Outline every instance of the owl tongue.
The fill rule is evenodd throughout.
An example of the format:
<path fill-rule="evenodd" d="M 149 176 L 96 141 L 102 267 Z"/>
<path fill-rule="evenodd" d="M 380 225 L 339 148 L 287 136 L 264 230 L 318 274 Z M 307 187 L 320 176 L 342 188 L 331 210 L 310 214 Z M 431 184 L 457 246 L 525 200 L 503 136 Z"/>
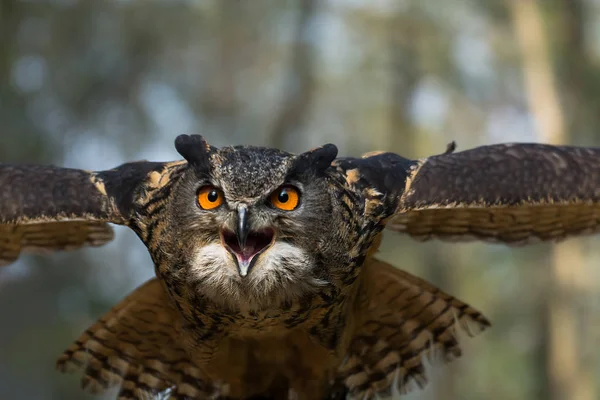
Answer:
<path fill-rule="evenodd" d="M 223 231 L 223 239 L 225 244 L 236 257 L 241 271 L 243 270 L 243 275 L 246 274 L 254 257 L 268 246 L 269 246 L 273 239 L 274 233 L 272 229 L 265 229 L 257 231 L 252 231 L 246 236 L 245 245 L 242 249 L 239 245 L 237 237 L 232 231 Z"/>
<path fill-rule="evenodd" d="M 257 236 L 251 233 L 246 240 L 245 247 L 241 249 L 240 255 L 244 261 L 251 259 L 254 255 L 264 248 L 266 246 L 259 246 L 259 240 Z"/>

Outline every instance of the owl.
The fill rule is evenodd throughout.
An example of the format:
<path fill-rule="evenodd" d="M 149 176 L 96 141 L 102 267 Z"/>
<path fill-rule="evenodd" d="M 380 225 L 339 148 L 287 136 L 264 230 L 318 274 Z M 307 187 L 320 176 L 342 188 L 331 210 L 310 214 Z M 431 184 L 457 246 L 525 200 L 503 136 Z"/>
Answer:
<path fill-rule="evenodd" d="M 423 360 L 433 354 L 448 362 L 462 353 L 456 336 L 461 330 L 472 336 L 491 325 L 480 312 L 427 282 L 375 257 L 385 228 L 422 240 L 483 240 L 515 245 L 598 232 L 600 224 L 600 149 L 532 144 L 497 144 L 455 153 L 453 144 L 444 153 L 415 161 L 389 152 L 372 152 L 360 158 L 337 158 L 337 149 L 332 143 L 297 155 L 270 148 L 243 146 L 215 148 L 198 135 L 180 135 L 174 145 L 184 160 L 171 162 L 131 162 L 106 171 L 93 172 L 49 166 L 0 164 L 0 265 L 14 262 L 21 252 L 71 250 L 86 246 L 99 246 L 114 238 L 109 224 L 125 225 L 133 230 L 149 250 L 157 276 L 136 289 L 90 327 L 61 355 L 56 364 L 60 372 L 82 372 L 82 387 L 93 394 L 114 390 L 119 400 L 161 397 L 172 399 L 375 399 L 427 384 Z"/>

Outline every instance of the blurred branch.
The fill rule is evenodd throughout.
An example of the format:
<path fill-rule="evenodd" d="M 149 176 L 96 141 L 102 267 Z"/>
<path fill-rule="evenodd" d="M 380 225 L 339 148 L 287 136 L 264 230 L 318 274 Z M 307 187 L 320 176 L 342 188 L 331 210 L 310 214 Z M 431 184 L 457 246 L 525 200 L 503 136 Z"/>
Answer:
<path fill-rule="evenodd" d="M 546 386 L 541 397 L 549 399 L 592 399 L 594 382 L 589 380 L 579 358 L 578 342 L 579 342 L 576 302 L 573 293 L 577 293 L 578 282 L 585 274 L 580 245 L 576 240 L 554 245 L 552 263 L 552 274 L 549 288 L 546 292 L 547 315 L 548 319 L 544 321 L 545 329 L 549 336 L 546 342 Z M 543 142 L 555 144 L 569 143 L 569 136 L 565 126 L 565 116 L 560 104 L 549 51 L 548 36 L 544 29 L 540 6 L 535 0 L 512 0 L 511 4 L 516 35 L 521 48 L 526 89 L 529 105 Z"/>
<path fill-rule="evenodd" d="M 317 0 L 299 0 L 299 11 L 289 69 L 284 87 L 280 109 L 274 123 L 268 139 L 271 146 L 282 148 L 288 135 L 296 130 L 300 129 L 305 120 L 311 105 L 313 98 L 315 82 L 314 73 L 314 62 L 313 45 L 308 38 L 310 22 L 317 10 Z"/>

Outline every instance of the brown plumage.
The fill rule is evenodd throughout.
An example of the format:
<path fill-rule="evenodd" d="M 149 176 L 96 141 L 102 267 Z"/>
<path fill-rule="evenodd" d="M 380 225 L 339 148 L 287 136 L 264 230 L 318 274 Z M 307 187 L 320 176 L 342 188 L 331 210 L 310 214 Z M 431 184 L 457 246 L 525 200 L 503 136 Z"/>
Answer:
<path fill-rule="evenodd" d="M 389 153 L 370 153 L 361 158 L 338 158 L 335 146 L 327 145 L 296 156 L 273 149 L 240 146 L 216 149 L 197 136 L 179 136 L 175 146 L 186 160 L 166 163 L 135 162 L 108 171 L 92 172 L 46 166 L 0 165 L 0 265 L 14 261 L 22 251 L 54 251 L 101 245 L 113 238 L 109 223 L 126 225 L 137 233 L 152 255 L 157 277 L 136 289 L 86 331 L 59 359 L 57 365 L 62 372 L 83 371 L 82 386 L 94 394 L 118 387 L 119 399 L 141 399 L 164 393 L 170 399 L 371 399 L 425 384 L 423 357 L 435 355 L 447 361 L 460 355 L 457 330 L 473 335 L 490 325 L 479 312 L 428 283 L 375 258 L 384 226 L 420 239 L 478 239 L 521 245 L 536 240 L 555 240 L 599 230 L 600 150 L 535 144 L 492 145 L 455 153 L 452 146 L 444 154 L 414 161 Z"/>
<path fill-rule="evenodd" d="M 599 229 L 600 217 L 600 175 L 599 150 L 594 148 L 558 147 L 536 144 L 507 144 L 483 147 L 454 154 L 435 156 L 419 161 L 413 166 L 407 181 L 407 188 L 402 196 L 397 213 L 387 227 L 410 235 L 416 238 L 465 239 L 470 238 L 507 243 L 515 245 L 531 243 L 535 241 L 554 240 L 577 234 L 594 233 Z"/>

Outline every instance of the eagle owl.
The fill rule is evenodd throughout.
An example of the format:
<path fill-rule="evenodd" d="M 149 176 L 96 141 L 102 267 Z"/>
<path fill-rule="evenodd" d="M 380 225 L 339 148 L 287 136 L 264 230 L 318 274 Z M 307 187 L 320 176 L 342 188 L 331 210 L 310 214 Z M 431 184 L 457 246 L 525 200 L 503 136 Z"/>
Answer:
<path fill-rule="evenodd" d="M 198 135 L 180 135 L 174 144 L 184 160 L 172 162 L 131 162 L 107 171 L 93 172 L 49 166 L 0 164 L 0 265 L 14 262 L 22 251 L 72 250 L 86 245 L 99 246 L 114 238 L 109 223 L 129 226 L 146 245 L 154 263 L 156 277 L 139 287 L 90 327 L 57 360 L 60 371 L 83 371 L 82 387 L 95 394 L 115 388 L 119 399 L 146 399 L 160 394 L 172 399 L 372 399 L 426 384 L 423 357 L 435 352 L 447 361 L 461 354 L 456 331 L 465 330 L 470 336 L 489 326 L 488 320 L 474 308 L 420 279 L 375 258 L 384 227 L 420 239 L 473 239 L 515 244 L 554 240 L 597 231 L 600 223 L 600 149 L 527 144 L 498 144 L 455 153 L 452 147 L 442 154 L 415 161 L 385 152 L 370 153 L 360 158 L 337 158 L 337 148 L 330 144 L 296 155 L 274 149 L 245 146 L 214 148 Z"/>

